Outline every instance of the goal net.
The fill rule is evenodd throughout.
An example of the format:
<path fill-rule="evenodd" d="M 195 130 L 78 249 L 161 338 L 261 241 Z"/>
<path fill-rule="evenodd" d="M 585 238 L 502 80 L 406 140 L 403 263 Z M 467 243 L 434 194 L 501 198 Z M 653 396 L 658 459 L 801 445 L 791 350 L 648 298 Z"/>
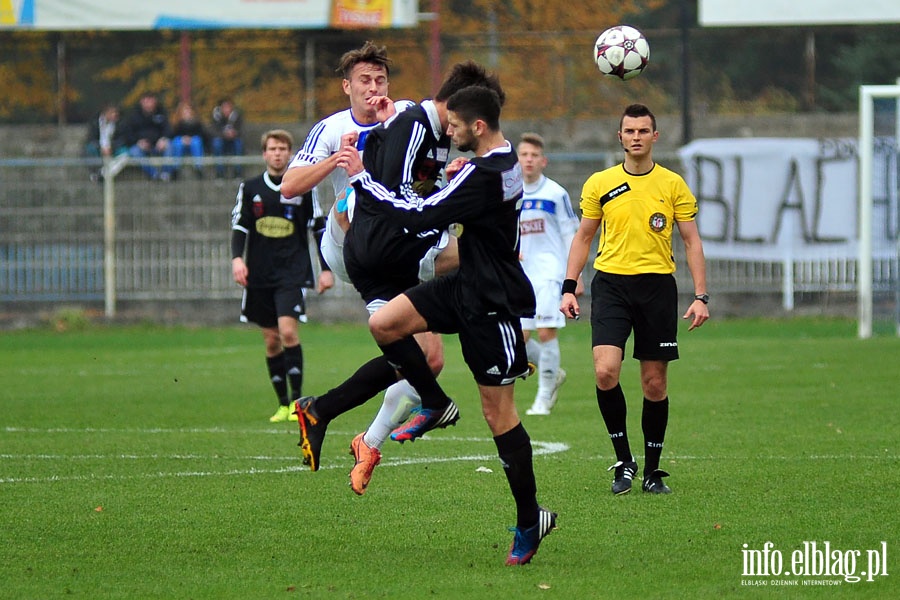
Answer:
<path fill-rule="evenodd" d="M 900 211 L 898 207 L 898 194 L 900 190 L 900 173 L 898 169 L 898 147 L 900 143 L 900 85 L 860 86 L 859 95 L 859 175 L 858 180 L 859 216 L 858 309 L 858 334 L 860 338 L 872 337 L 873 329 L 892 328 L 900 337 Z"/>

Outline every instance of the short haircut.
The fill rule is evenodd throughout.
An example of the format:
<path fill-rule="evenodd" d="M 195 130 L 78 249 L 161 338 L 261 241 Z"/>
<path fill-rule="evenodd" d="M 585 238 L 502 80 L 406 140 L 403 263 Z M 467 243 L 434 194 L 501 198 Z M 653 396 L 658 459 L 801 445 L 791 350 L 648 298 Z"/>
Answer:
<path fill-rule="evenodd" d="M 342 55 L 336 72 L 341 73 L 344 79 L 350 79 L 352 70 L 357 64 L 364 63 L 368 63 L 383 67 L 386 73 L 390 74 L 390 60 L 385 46 L 378 46 L 367 40 L 361 48 L 349 51 Z"/>
<path fill-rule="evenodd" d="M 274 139 L 280 142 L 287 144 L 289 151 L 293 146 L 293 137 L 289 132 L 283 129 L 271 129 L 262 134 L 261 139 L 261 146 L 262 151 L 265 151 L 269 139 Z"/>
<path fill-rule="evenodd" d="M 479 119 L 484 121 L 491 131 L 499 131 L 499 118 L 501 110 L 501 104 L 499 96 L 495 90 L 482 86 L 468 86 L 454 93 L 447 101 L 447 110 L 455 113 L 465 122 L 470 124 Z"/>
<path fill-rule="evenodd" d="M 623 121 L 625 117 L 637 118 L 642 117 L 650 117 L 653 131 L 657 130 L 656 118 L 655 117 L 648 107 L 642 104 L 635 103 L 626 107 L 619 122 L 619 130 L 621 131 Z"/>
<path fill-rule="evenodd" d="M 445 102 L 456 92 L 468 86 L 476 85 L 492 89 L 497 93 L 501 107 L 505 102 L 505 94 L 500 84 L 498 76 L 492 73 L 488 73 L 484 67 L 470 60 L 454 65 L 435 96 L 434 101 Z"/>
<path fill-rule="evenodd" d="M 520 137 L 520 143 L 527 143 L 535 146 L 543 150 L 545 145 L 543 138 L 539 134 L 532 132 L 524 132 Z"/>

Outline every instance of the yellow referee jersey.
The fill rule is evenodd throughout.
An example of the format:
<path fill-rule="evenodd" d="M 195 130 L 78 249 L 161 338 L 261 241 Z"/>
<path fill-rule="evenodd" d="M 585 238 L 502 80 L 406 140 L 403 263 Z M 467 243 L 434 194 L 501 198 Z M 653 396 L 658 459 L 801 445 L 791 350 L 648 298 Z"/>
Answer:
<path fill-rule="evenodd" d="M 690 221 L 695 219 L 697 212 L 697 202 L 684 180 L 677 174 L 657 164 L 645 175 L 633 175 L 626 172 L 623 163 L 589 176 L 583 187 L 580 205 L 583 217 L 601 220 L 599 246 L 594 268 L 609 273 L 620 274 L 671 273 L 676 270 L 672 247 L 673 221 Z"/>

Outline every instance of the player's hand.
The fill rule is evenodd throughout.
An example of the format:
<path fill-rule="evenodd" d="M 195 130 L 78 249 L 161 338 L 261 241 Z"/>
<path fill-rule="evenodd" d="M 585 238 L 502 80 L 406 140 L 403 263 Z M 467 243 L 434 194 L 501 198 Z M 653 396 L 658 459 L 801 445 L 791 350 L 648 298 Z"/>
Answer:
<path fill-rule="evenodd" d="M 234 281 L 239 285 L 246 288 L 247 282 L 248 270 L 242 257 L 237 257 L 232 260 L 232 272 Z"/>
<path fill-rule="evenodd" d="M 382 124 L 396 114 L 396 109 L 392 100 L 387 96 L 373 96 L 365 100 L 371 106 L 375 108 L 376 114 L 376 119 Z"/>
<path fill-rule="evenodd" d="M 358 150 L 352 146 L 344 146 L 338 154 L 337 166 L 345 169 L 349 178 L 360 173 L 364 170 L 360 154 Z"/>
<path fill-rule="evenodd" d="M 574 294 L 563 294 L 561 299 L 560 308 L 560 312 L 568 319 L 573 319 L 578 320 L 580 317 L 580 308 L 577 300 Z"/>
<path fill-rule="evenodd" d="M 349 146 L 355 147 L 359 138 L 359 131 L 352 131 L 342 135 L 340 143 L 342 148 Z"/>
<path fill-rule="evenodd" d="M 708 306 L 700 300 L 695 299 L 692 303 L 683 317 L 683 319 L 691 319 L 691 324 L 689 327 L 689 331 L 690 331 L 699 327 L 709 319 L 709 313 Z"/>
<path fill-rule="evenodd" d="M 334 276 L 332 271 L 328 270 L 324 270 L 319 274 L 316 290 L 318 294 L 322 294 L 327 290 L 332 288 L 334 285 Z"/>
<path fill-rule="evenodd" d="M 445 166 L 445 173 L 449 182 L 465 165 L 469 159 L 465 157 L 458 157 Z"/>

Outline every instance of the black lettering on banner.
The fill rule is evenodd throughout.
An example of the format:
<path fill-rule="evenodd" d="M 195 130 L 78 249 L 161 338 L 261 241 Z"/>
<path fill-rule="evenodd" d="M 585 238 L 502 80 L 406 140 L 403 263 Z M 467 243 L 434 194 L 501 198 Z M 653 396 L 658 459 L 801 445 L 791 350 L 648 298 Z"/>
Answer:
<path fill-rule="evenodd" d="M 722 212 L 722 229 L 718 234 L 712 233 L 705 229 L 700 232 L 703 238 L 715 242 L 724 242 L 731 241 L 760 244 L 765 242 L 764 237 L 745 237 L 741 234 L 740 209 L 742 202 L 741 189 L 743 178 L 743 161 L 739 158 L 734 158 L 735 174 L 734 188 L 731 193 L 732 204 L 724 190 L 725 181 L 723 161 L 712 157 L 697 155 L 693 160 L 697 184 L 697 196 L 698 206 L 702 204 L 711 204 L 717 206 Z M 715 190 L 711 196 L 705 195 L 703 191 L 708 187 L 703 177 L 710 169 L 713 173 L 713 184 Z M 709 220 L 705 219 L 703 224 L 708 224 Z M 708 209 L 700 209 L 701 214 Z"/>
<path fill-rule="evenodd" d="M 826 237 L 819 234 L 824 206 L 824 186 L 825 178 L 824 174 L 825 168 L 829 163 L 838 162 L 845 162 L 847 157 L 820 157 L 816 161 L 816 182 L 815 197 L 813 209 L 813 219 L 811 237 L 812 241 L 818 243 L 840 243 L 847 242 L 847 237 Z"/>

